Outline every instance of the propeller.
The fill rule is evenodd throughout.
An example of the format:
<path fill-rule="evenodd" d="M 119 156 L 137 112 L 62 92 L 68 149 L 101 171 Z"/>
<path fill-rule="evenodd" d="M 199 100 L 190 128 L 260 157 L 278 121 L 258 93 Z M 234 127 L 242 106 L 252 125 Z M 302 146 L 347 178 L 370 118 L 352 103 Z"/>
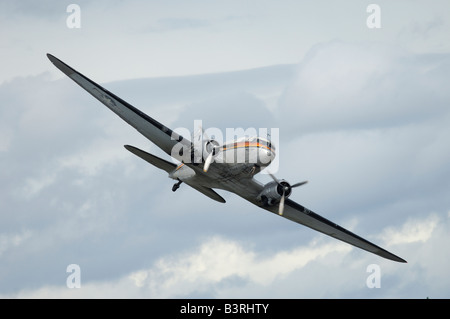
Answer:
<path fill-rule="evenodd" d="M 203 167 L 204 172 L 207 172 L 212 161 L 213 157 L 213 152 L 211 152 L 208 156 L 204 164 L 204 169 Z"/>
<path fill-rule="evenodd" d="M 211 147 L 211 151 L 210 151 L 208 156 L 205 161 L 203 169 L 205 173 L 206 172 L 207 172 L 211 163 L 212 163 L 213 158 L 216 153 L 216 147 L 219 147 L 219 145 L 215 145 L 215 144 L 219 144 L 215 141 L 210 139 L 208 135 L 206 133 L 200 125 L 200 129 L 202 133 L 202 136 L 205 136 L 208 141 L 206 145 L 206 149 L 209 145 Z"/>
<path fill-rule="evenodd" d="M 280 182 L 273 174 L 269 173 L 269 174 L 274 181 L 281 187 L 282 191 L 282 195 L 280 200 L 278 213 L 281 217 L 283 214 L 285 201 L 286 193 L 289 194 L 291 189 L 294 188 L 301 186 L 309 182 L 305 181 L 297 183 L 293 185 L 290 185 L 286 182 Z"/>

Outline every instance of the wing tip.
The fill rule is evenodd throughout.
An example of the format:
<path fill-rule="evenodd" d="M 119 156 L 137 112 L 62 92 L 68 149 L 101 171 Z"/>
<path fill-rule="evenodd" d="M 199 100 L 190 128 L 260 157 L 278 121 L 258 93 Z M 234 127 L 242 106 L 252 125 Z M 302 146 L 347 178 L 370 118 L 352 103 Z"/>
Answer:
<path fill-rule="evenodd" d="M 61 62 L 61 61 L 51 54 L 49 53 L 46 54 L 46 55 L 49 60 L 54 64 L 56 65 L 56 63 Z"/>
<path fill-rule="evenodd" d="M 47 58 L 60 70 L 68 76 L 72 75 L 72 74 L 76 73 L 76 71 L 66 64 L 51 54 L 49 53 L 47 53 Z"/>
<path fill-rule="evenodd" d="M 407 261 L 397 256 L 395 256 L 396 258 L 395 259 L 391 259 L 391 260 L 402 263 L 407 263 Z"/>
<path fill-rule="evenodd" d="M 374 253 L 382 257 L 396 262 L 403 263 L 407 263 L 407 261 L 400 257 L 399 257 L 388 251 L 379 247 L 379 251 L 371 251 Z"/>

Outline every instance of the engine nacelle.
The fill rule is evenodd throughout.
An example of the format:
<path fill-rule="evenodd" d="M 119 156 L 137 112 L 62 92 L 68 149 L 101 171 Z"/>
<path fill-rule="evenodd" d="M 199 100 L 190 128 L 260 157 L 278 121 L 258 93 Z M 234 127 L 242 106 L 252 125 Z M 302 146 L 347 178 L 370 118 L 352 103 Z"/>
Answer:
<path fill-rule="evenodd" d="M 257 199 L 262 202 L 264 206 L 271 206 L 279 202 L 284 193 L 285 198 L 287 198 L 291 195 L 292 189 L 290 184 L 286 180 L 282 180 L 278 182 L 273 181 L 266 184 L 260 194 L 258 195 Z"/>

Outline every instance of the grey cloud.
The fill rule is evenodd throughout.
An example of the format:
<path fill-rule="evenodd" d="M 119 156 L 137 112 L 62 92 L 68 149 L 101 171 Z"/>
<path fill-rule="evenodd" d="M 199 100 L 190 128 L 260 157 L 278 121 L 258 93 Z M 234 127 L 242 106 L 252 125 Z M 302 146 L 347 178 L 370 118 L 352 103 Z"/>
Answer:
<path fill-rule="evenodd" d="M 388 127 L 416 123 L 446 113 L 449 94 L 445 84 L 450 64 L 450 56 L 412 55 L 394 48 L 378 45 L 359 45 L 340 42 L 332 42 L 319 45 L 312 49 L 305 59 L 300 63 L 296 77 L 284 96 L 280 108 L 282 114 L 298 117 L 301 131 L 359 128 Z"/>
<path fill-rule="evenodd" d="M 283 158 L 297 158 L 296 171 L 286 171 L 283 164 L 281 174 L 290 176 L 290 181 L 309 179 L 311 183 L 299 192 L 306 202 L 336 220 L 360 215 L 358 228 L 363 233 L 374 226 L 381 227 L 402 222 L 407 217 L 420 215 L 427 211 L 445 212 L 450 203 L 446 196 L 441 196 L 449 187 L 450 172 L 446 164 L 450 158 L 450 151 L 446 141 L 450 119 L 449 108 L 450 95 L 447 86 L 450 60 L 448 55 L 425 55 L 408 53 L 397 49 L 378 45 L 352 44 L 341 42 L 332 42 L 315 46 L 299 65 L 296 76 L 280 100 L 279 111 L 289 133 L 283 147 Z"/>
<path fill-rule="evenodd" d="M 226 127 L 235 128 L 241 127 L 245 129 L 250 127 L 259 128 L 266 128 L 277 127 L 276 116 L 271 109 L 271 98 L 279 96 L 291 79 L 294 73 L 294 65 L 281 65 L 263 68 L 217 74 L 211 74 L 181 77 L 144 79 L 107 83 L 108 88 L 118 94 L 126 97 L 125 99 L 137 106 L 150 107 L 159 107 L 174 108 L 174 112 L 168 121 L 175 127 L 183 127 L 194 131 L 194 120 L 201 119 L 205 129 L 211 127 L 219 128 L 225 133 Z M 146 92 L 145 96 L 142 92 Z"/>
<path fill-rule="evenodd" d="M 64 12 L 65 8 L 70 3 L 55 2 L 54 0 L 34 1 L 15 1 L 5 0 L 0 4 L 2 13 L 8 13 L 9 16 L 13 16 L 16 18 L 23 15 L 28 16 L 33 16 L 38 18 L 42 18 L 47 17 L 54 14 Z"/>

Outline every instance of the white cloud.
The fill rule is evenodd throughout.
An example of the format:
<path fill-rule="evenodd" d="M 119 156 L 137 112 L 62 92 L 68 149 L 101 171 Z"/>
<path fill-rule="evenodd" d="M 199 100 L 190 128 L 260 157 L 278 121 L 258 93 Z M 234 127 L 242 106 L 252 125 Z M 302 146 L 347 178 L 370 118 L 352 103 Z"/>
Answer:
<path fill-rule="evenodd" d="M 380 237 L 384 240 L 383 241 L 389 245 L 395 245 L 409 243 L 420 242 L 424 243 L 429 240 L 433 232 L 437 226 L 439 222 L 439 217 L 436 215 L 432 215 L 425 219 L 416 219 L 408 220 L 403 226 L 400 230 L 394 228 L 390 228 L 386 229 Z"/>
<path fill-rule="evenodd" d="M 183 252 L 163 255 L 148 268 L 132 271 L 119 277 L 105 280 L 83 280 L 83 273 L 90 271 L 81 265 L 81 289 L 70 289 L 65 286 L 65 279 L 61 278 L 61 285 L 48 285 L 35 289 L 24 289 L 16 293 L 4 294 L 0 297 L 21 298 L 189 298 L 201 296 L 221 298 L 419 298 L 445 298 L 449 296 L 447 287 L 449 283 L 447 274 L 449 257 L 448 250 L 442 250 L 442 244 L 448 242 L 450 219 L 431 212 L 422 218 L 407 221 L 396 228 L 388 227 L 384 229 L 382 238 L 393 241 L 389 244 L 408 260 L 408 264 L 395 263 L 373 255 L 322 235 L 318 235 L 306 245 L 296 245 L 292 248 L 262 252 L 247 241 L 243 242 L 219 236 L 204 237 L 201 243 Z M 381 289 L 371 289 L 366 286 L 366 280 L 369 275 L 366 267 L 371 264 L 378 264 L 381 270 Z"/>
<path fill-rule="evenodd" d="M 201 1 L 181 2 L 170 5 L 163 2 L 125 1 L 77 1 L 81 8 L 81 29 L 68 29 L 66 24 L 68 4 L 55 1 L 43 1 L 38 4 L 27 1 L 19 5 L 10 0 L 3 0 L 1 14 L 5 29 L 11 31 L 4 35 L 2 45 L 5 61 L 18 61 L 18 63 L 3 63 L 0 82 L 19 75 L 24 76 L 50 70 L 54 76 L 60 76 L 45 60 L 44 53 L 52 52 L 69 61 L 82 61 L 87 64 L 91 74 L 102 81 L 139 77 L 195 74 L 242 69 L 275 64 L 294 63 L 314 44 L 333 39 L 343 39 L 349 41 L 377 41 L 391 44 L 400 42 L 405 47 L 411 47 L 420 52 L 448 52 L 448 3 L 444 1 L 435 1 L 431 4 L 425 1 L 402 1 L 381 3 L 383 26 L 382 30 L 369 30 L 366 26 L 366 4 L 356 0 L 343 3 L 325 2 L 312 3 L 292 1 L 251 1 L 244 7 L 240 1 L 229 1 L 213 5 Z"/>
<path fill-rule="evenodd" d="M 434 250 L 442 248 L 435 245 L 448 239 L 449 219 L 442 219 L 432 212 L 421 219 L 407 221 L 398 228 L 386 228 L 383 232 L 383 238 L 391 241 L 389 246 L 393 246 L 409 260 L 407 265 L 386 260 L 319 234 L 307 244 L 263 253 L 247 243 L 218 236 L 204 237 L 201 243 L 189 250 L 161 257 L 153 263 L 151 267 L 133 271 L 116 279 L 85 281 L 81 278 L 81 289 L 68 289 L 62 279 L 60 286 L 45 286 L 34 290 L 26 289 L 14 294 L 5 295 L 1 297 L 24 298 L 189 298 L 196 296 L 223 298 L 318 298 L 424 298 L 428 296 L 435 298 L 449 297 L 446 272 L 448 268 L 448 252 L 442 251 L 436 259 L 431 258 Z M 371 264 L 377 264 L 381 270 L 381 289 L 371 289 L 365 284 L 369 274 L 366 267 Z M 81 274 L 86 270 L 81 265 Z"/>
<path fill-rule="evenodd" d="M 352 249 L 349 245 L 338 242 L 334 242 L 323 244 L 312 243 L 307 246 L 301 246 L 294 249 L 281 251 L 266 255 L 262 255 L 238 242 L 216 236 L 204 239 L 204 243 L 193 251 L 162 258 L 155 262 L 152 268 L 133 272 L 117 280 L 106 282 L 94 282 L 82 283 L 82 287 L 78 290 L 55 286 L 49 286 L 34 290 L 25 290 L 12 297 L 27 298 L 65 298 L 126 297 L 135 296 L 155 298 L 169 298 L 188 297 L 193 294 L 206 294 L 211 295 L 222 294 L 221 287 L 228 279 L 257 286 L 266 287 L 273 285 L 276 281 L 287 277 L 293 272 L 303 268 L 310 263 L 315 262 L 336 254 L 345 255 Z"/>
<path fill-rule="evenodd" d="M 179 296 L 186 297 L 193 293 L 214 293 L 223 282 L 232 279 L 243 282 L 249 282 L 253 285 L 264 286 L 269 286 L 279 279 L 287 276 L 294 271 L 302 268 L 309 263 L 325 257 L 333 253 L 346 253 L 352 248 L 347 245 L 337 242 L 321 245 L 312 245 L 304 247 L 298 247 L 291 250 L 279 251 L 273 254 L 260 256 L 257 252 L 244 247 L 238 242 L 216 237 L 205 239 L 203 244 L 195 252 L 173 258 L 163 258 L 156 263 L 155 267 L 146 272 L 146 281 L 154 295 L 170 298 Z"/>

